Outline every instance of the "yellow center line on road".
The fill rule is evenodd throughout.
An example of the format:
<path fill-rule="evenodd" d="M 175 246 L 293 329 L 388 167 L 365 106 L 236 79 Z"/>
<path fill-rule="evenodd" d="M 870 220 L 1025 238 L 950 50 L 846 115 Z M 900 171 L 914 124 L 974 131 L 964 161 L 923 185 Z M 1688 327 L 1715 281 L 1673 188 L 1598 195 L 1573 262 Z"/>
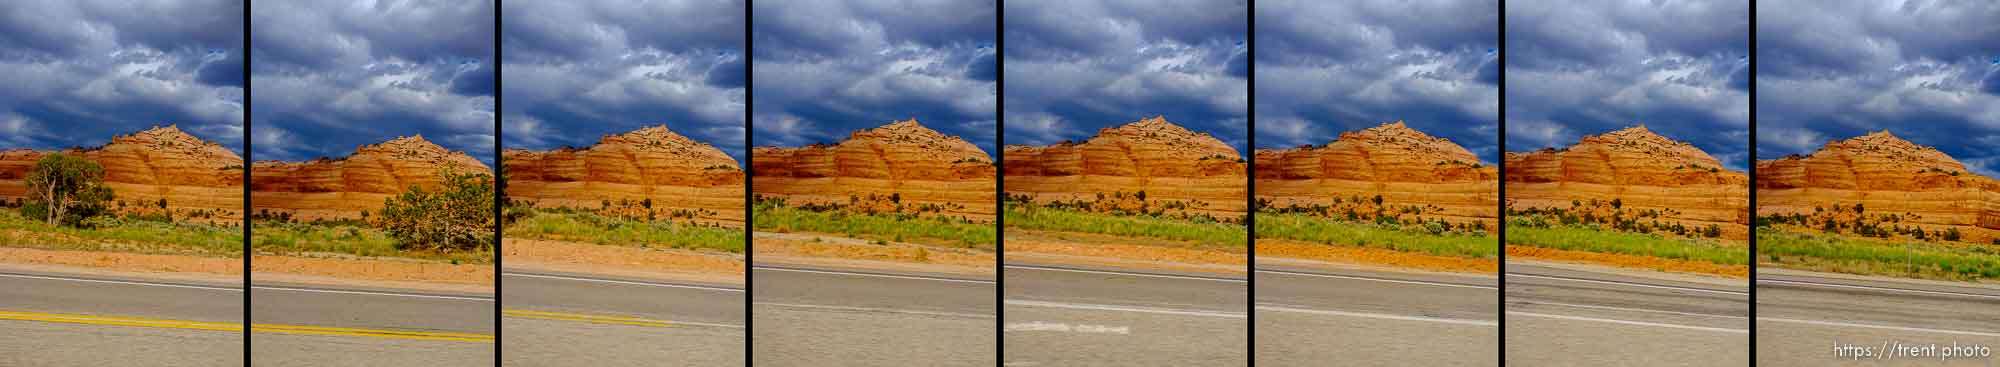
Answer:
<path fill-rule="evenodd" d="M 652 327 L 678 327 L 684 324 L 669 321 L 627 317 L 568 313 L 511 309 L 502 310 L 503 316 L 519 318 L 596 323 Z M 726 327 L 729 325 L 708 325 Z M 698 325 L 700 324 L 687 323 L 691 325 Z"/>
<path fill-rule="evenodd" d="M 381 338 L 450 341 L 479 342 L 490 343 L 494 341 L 494 336 L 487 334 L 480 334 L 391 330 L 289 325 L 265 324 L 252 324 L 252 332 L 259 332 L 344 336 L 373 337 Z"/>
<path fill-rule="evenodd" d="M 0 320 L 38 321 L 43 322 L 143 327 L 242 332 L 244 327 L 239 323 L 160 319 L 91 315 L 11 311 L 0 311 Z M 493 335 L 480 334 L 389 330 L 311 326 L 264 324 L 251 324 L 252 332 L 261 332 L 402 339 L 477 342 L 492 343 L 494 339 Z"/>
<path fill-rule="evenodd" d="M 147 327 L 181 329 L 224 331 L 242 331 L 242 325 L 237 323 L 158 319 L 72 314 L 66 314 L 14 311 L 0 311 L 0 320 L 40 321 L 46 322 Z"/>

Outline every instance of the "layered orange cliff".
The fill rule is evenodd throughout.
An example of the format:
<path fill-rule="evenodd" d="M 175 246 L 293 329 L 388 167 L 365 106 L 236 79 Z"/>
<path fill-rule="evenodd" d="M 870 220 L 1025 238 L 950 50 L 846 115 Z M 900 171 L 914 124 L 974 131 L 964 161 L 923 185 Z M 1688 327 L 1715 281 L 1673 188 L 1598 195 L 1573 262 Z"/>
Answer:
<path fill-rule="evenodd" d="M 995 212 L 994 192 L 995 172 L 990 155 L 965 140 L 929 129 L 912 119 L 854 132 L 839 144 L 798 147 L 756 147 L 751 150 L 752 191 L 759 194 L 781 196 L 792 202 L 847 203 L 852 196 L 897 194 L 905 204 L 957 204 L 943 214 L 990 222 Z"/>
<path fill-rule="evenodd" d="M 1720 225 L 1724 239 L 1744 239 L 1748 237 L 1749 210 L 1749 184 L 1747 174 L 1722 168 L 1719 161 L 1693 145 L 1660 136 L 1641 125 L 1600 135 L 1586 136 L 1579 143 L 1564 149 L 1544 149 L 1533 152 L 1508 152 L 1504 159 L 1506 198 L 1512 208 L 1571 208 L 1572 201 L 1619 200 L 1627 210 L 1672 209 L 1662 219 L 1697 227 L 1712 224 Z"/>
<path fill-rule="evenodd" d="M 507 192 L 510 198 L 530 202 L 537 206 L 599 208 L 606 202 L 652 199 L 654 210 L 662 212 L 681 210 L 696 212 L 696 220 L 740 225 L 744 219 L 744 173 L 736 160 L 710 144 L 695 141 L 674 132 L 663 125 L 603 137 L 594 145 L 581 149 L 566 148 L 549 151 L 507 150 L 502 154 L 509 177 Z"/>
<path fill-rule="evenodd" d="M 1037 201 L 1089 200 L 1100 194 L 1146 192 L 1151 200 L 1199 201 L 1208 204 L 1193 212 L 1233 217 L 1246 214 L 1247 165 L 1238 151 L 1209 134 L 1193 132 L 1157 116 L 1115 127 L 1100 129 L 1095 137 L 1081 143 L 1065 143 L 1047 146 L 1010 145 L 1003 149 L 1005 191 L 1013 195 L 1030 195 Z"/>
<path fill-rule="evenodd" d="M 1478 157 L 1458 144 L 1408 128 L 1403 122 L 1397 121 L 1372 128 L 1342 133 L 1336 140 L 1324 146 L 1308 146 L 1290 149 L 1261 149 L 1255 152 L 1257 196 L 1278 207 L 1334 204 L 1337 198 L 1382 196 L 1388 205 L 1433 205 L 1444 209 L 1438 215 L 1453 222 L 1483 222 L 1487 228 L 1497 229 L 1499 176 L 1497 169 L 1480 163 Z"/>
<path fill-rule="evenodd" d="M 362 211 L 375 211 L 383 207 L 385 199 L 399 194 L 411 186 L 436 188 L 441 181 L 440 172 L 448 171 L 473 174 L 492 175 L 490 168 L 463 152 L 452 151 L 428 141 L 419 135 L 399 138 L 381 143 L 361 146 L 351 155 L 338 159 L 319 159 L 301 162 L 257 161 L 252 166 L 252 209 L 257 212 L 288 213 L 300 220 L 321 219 L 360 218 Z"/>
<path fill-rule="evenodd" d="M 1897 214 L 1910 213 L 1918 215 L 1903 218 L 1899 225 L 1921 227 L 1927 230 L 1959 229 L 1967 242 L 1987 243 L 2000 234 L 2000 181 L 1968 171 L 1962 163 L 1932 147 L 1918 145 L 1883 131 L 1841 141 L 1831 141 L 1809 156 L 1794 155 L 1774 160 L 1757 161 L 1758 214 L 1763 215 L 1786 214 L 1814 214 L 1816 208 L 1862 204 L 1868 213 Z"/>
<path fill-rule="evenodd" d="M 215 211 L 222 219 L 240 219 L 242 208 L 243 158 L 219 144 L 201 140 L 171 125 L 158 127 L 132 134 L 116 136 L 104 146 L 90 149 L 67 149 L 61 153 L 75 155 L 97 163 L 104 168 L 106 185 L 112 188 L 120 202 L 151 204 L 165 198 L 170 209 L 179 210 L 207 209 Z M 0 198 L 11 199 L 25 197 L 26 179 L 38 160 L 52 152 L 17 149 L 0 152 Z"/>

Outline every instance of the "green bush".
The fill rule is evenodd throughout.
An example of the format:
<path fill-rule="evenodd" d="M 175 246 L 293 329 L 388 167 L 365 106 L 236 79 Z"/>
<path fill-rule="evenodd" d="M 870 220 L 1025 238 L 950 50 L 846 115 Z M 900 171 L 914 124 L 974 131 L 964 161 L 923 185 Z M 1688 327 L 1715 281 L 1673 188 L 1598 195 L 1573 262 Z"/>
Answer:
<path fill-rule="evenodd" d="M 440 172 L 442 183 L 438 189 L 432 190 L 413 185 L 398 196 L 386 199 L 376 224 L 395 238 L 399 249 L 429 251 L 442 253 L 491 251 L 494 232 L 494 200 L 495 188 L 492 175 Z"/>

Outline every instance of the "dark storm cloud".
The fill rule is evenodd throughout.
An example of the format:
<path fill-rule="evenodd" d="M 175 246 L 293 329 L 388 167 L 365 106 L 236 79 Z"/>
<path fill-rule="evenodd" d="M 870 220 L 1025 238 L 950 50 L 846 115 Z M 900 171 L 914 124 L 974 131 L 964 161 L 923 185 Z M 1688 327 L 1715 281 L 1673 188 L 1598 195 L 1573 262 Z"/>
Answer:
<path fill-rule="evenodd" d="M 172 123 L 205 140 L 216 142 L 241 152 L 243 124 L 241 55 L 243 51 L 242 10 L 240 1 L 154 1 L 135 4 L 125 1 L 49 1 L 12 1 L 0 3 L 0 79 L 7 82 L 0 90 L 0 148 L 53 149 L 104 144 L 113 136 Z"/>
<path fill-rule="evenodd" d="M 446 148 L 463 151 L 491 165 L 494 149 L 494 99 L 492 93 L 494 42 L 493 6 L 489 1 L 353 1 L 261 0 L 252 7 L 252 80 L 256 115 L 252 117 L 253 154 L 257 160 L 301 160 L 349 155 L 358 146 L 416 133 Z"/>
<path fill-rule="evenodd" d="M 1334 140 L 1341 132 L 1373 127 L 1385 122 L 1403 120 L 1415 129 L 1454 141 L 1488 162 L 1498 161 L 1498 75 L 1499 9 L 1496 1 L 1479 0 L 1410 2 L 1386 1 L 1267 1 L 1258 3 L 1257 64 L 1257 118 L 1258 146 L 1266 148 L 1285 148 L 1306 144 L 1324 144 Z"/>
<path fill-rule="evenodd" d="M 1014 1 L 1006 4 L 1005 59 L 1007 144 L 1045 145 L 1067 140 L 1083 141 L 1100 129 L 1159 115 L 1194 131 L 1209 132 L 1247 154 L 1248 108 L 1247 58 L 1248 10 L 1247 2 L 1220 0 L 1150 1 L 1105 0 L 1101 1 Z"/>
<path fill-rule="evenodd" d="M 1507 151 L 1522 151 L 1571 145 L 1584 135 L 1599 134 L 1642 123 L 1663 136 L 1692 143 L 1721 161 L 1728 168 L 1742 170 L 1749 165 L 1749 98 L 1742 79 L 1748 76 L 1749 4 L 1742 0 L 1688 1 L 1625 1 L 1517 2 L 1506 4 L 1506 116 Z"/>
<path fill-rule="evenodd" d="M 507 147 L 542 150 L 563 146 L 586 147 L 603 136 L 663 124 L 677 133 L 713 145 L 743 162 L 744 155 L 744 71 L 742 58 L 744 5 L 742 1 L 649 1 L 603 0 L 599 1 L 565 1 L 505 2 L 503 12 L 504 139 Z"/>
<path fill-rule="evenodd" d="M 997 6 L 992 1 L 972 0 L 916 2 L 855 0 L 851 1 L 753 2 L 753 86 L 755 94 L 752 138 L 757 145 L 795 146 L 819 142 L 832 143 L 844 138 L 850 131 L 882 125 L 895 120 L 914 118 L 943 133 L 958 135 L 995 156 L 995 86 L 992 76 Z"/>
<path fill-rule="evenodd" d="M 1883 129 L 1918 144 L 1934 146 L 1966 164 L 1971 171 L 2000 178 L 2000 21 L 2000 3 L 1965 1 L 1911 1 L 1898 4 L 1873 1 L 1767 1 L 1759 4 L 1757 75 L 1758 158 L 1771 159 L 1790 154 L 1811 154 L 1828 141 L 1845 139 Z"/>

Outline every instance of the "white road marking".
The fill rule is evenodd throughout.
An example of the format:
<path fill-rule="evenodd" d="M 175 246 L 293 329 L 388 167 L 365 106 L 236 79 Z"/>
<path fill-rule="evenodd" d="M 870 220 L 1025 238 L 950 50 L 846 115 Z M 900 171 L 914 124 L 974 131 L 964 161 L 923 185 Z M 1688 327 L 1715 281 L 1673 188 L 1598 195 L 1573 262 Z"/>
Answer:
<path fill-rule="evenodd" d="M 1577 308 L 1608 310 L 1630 312 L 1653 313 L 1705 317 L 1727 318 L 1736 319 L 1747 319 L 1747 316 L 1720 315 L 1674 311 L 1620 307 L 1576 304 L 1567 303 L 1530 301 L 1521 304 L 1547 305 Z"/>
<path fill-rule="evenodd" d="M 67 281 L 99 283 L 134 285 L 180 288 L 225 291 L 238 292 L 242 292 L 242 288 L 232 288 L 176 284 L 128 281 L 105 280 L 77 278 L 44 276 L 14 274 L 0 273 L 0 277 L 9 277 L 35 279 Z"/>
<path fill-rule="evenodd" d="M 1296 272 L 1269 270 L 1257 270 L 1257 272 L 1298 276 L 1318 277 L 1357 280 L 1435 286 L 1479 289 L 1490 290 L 1497 290 L 1499 287 L 1491 286 L 1473 285 L 1437 282 L 1377 278 L 1326 274 Z"/>
<path fill-rule="evenodd" d="M 857 312 L 891 313 L 968 318 L 995 319 L 995 315 L 930 311 L 909 310 L 865 307 L 821 305 L 762 302 L 754 302 L 753 305 L 761 305 L 794 308 Z"/>
<path fill-rule="evenodd" d="M 1007 323 L 1003 329 L 1008 332 L 1061 332 L 1076 333 L 1130 335 L 1131 331 L 1129 326 L 1117 326 L 1086 324 L 1078 324 L 1074 325 L 1057 322 L 1034 321 L 1023 323 Z"/>
<path fill-rule="evenodd" d="M 1535 278 L 1566 281 L 1604 284 L 1626 286 L 1652 288 L 1686 291 L 1748 296 L 1748 292 L 1744 291 L 1732 291 L 1687 287 L 1649 284 L 1626 282 L 1597 280 L 1576 278 L 1546 276 L 1525 274 L 1509 273 L 1506 276 L 1513 277 Z"/>
<path fill-rule="evenodd" d="M 659 287 L 692 289 L 716 291 L 729 292 L 745 292 L 741 289 L 705 286 L 628 281 L 572 277 L 524 273 L 504 272 L 503 276 L 509 276 L 566 280 L 633 285 Z"/>
<path fill-rule="evenodd" d="M 1578 321 L 1598 322 L 1642 326 L 1672 328 L 1691 330 L 1728 333 L 1745 334 L 1750 332 L 1746 329 L 1720 328 L 1672 324 L 1646 322 L 1586 317 L 1523 312 L 1511 311 L 1506 314 L 1523 316 L 1549 318 Z"/>
<path fill-rule="evenodd" d="M 433 295 L 366 291 L 332 290 L 265 286 L 251 286 L 256 289 L 321 293 L 350 294 L 405 297 L 441 299 L 463 300 L 483 302 L 494 302 L 492 298 L 460 296 Z"/>
<path fill-rule="evenodd" d="M 1410 321 L 1432 322 L 1467 325 L 1494 327 L 1498 326 L 1498 321 L 1416 316 L 1399 315 L 1342 311 L 1309 309 L 1267 305 L 1259 305 L 1255 309 L 1267 311 L 1285 312 L 1337 316 L 1370 318 L 1391 320 Z"/>
<path fill-rule="evenodd" d="M 917 276 L 846 272 L 842 271 L 820 270 L 793 268 L 754 266 L 751 268 L 757 270 L 780 271 L 824 274 L 839 275 L 905 279 L 968 283 L 981 284 L 995 284 L 996 281 L 986 280 L 958 279 L 952 278 Z"/>
<path fill-rule="evenodd" d="M 1922 328 L 1848 323 L 1810 320 L 1762 317 L 1758 317 L 1757 321 L 1761 322 L 1766 321 L 1805 324 L 1825 326 L 1868 328 L 1891 330 L 1954 334 L 1988 337 L 2000 337 L 2000 333 L 1965 331 Z"/>
<path fill-rule="evenodd" d="M 401 293 L 364 291 L 335 290 L 300 288 L 265 286 L 253 286 L 249 288 L 269 290 L 308 292 L 321 293 L 369 295 L 464 300 L 487 302 L 493 302 L 492 298 Z M 231 288 L 131 281 L 122 281 L 27 275 L 0 273 L 0 277 L 10 277 L 83 282 L 117 284 L 151 286 L 210 290 L 242 292 L 241 288 Z"/>
<path fill-rule="evenodd" d="M 1005 268 L 1032 270 L 1053 271 L 1082 273 L 1144 277 L 1211 281 L 1237 283 L 1247 283 L 1248 280 L 1191 276 L 1121 272 L 1113 271 L 1087 270 L 1020 265 L 1004 265 Z"/>
<path fill-rule="evenodd" d="M 1069 303 L 1019 300 L 1008 300 L 1003 303 L 1010 306 L 1057 308 L 1089 310 L 1162 314 L 1188 316 L 1230 318 L 1247 318 L 1246 313 L 1202 310 L 1188 310 L 1144 307 Z"/>
<path fill-rule="evenodd" d="M 2000 299 L 2000 295 L 1992 295 L 1971 293 L 1936 291 L 1909 289 L 1865 286 L 1814 282 L 1782 280 L 1763 279 L 1757 281 L 1760 283 L 1774 283 L 1836 288 L 1862 289 L 1923 294 L 1930 294 L 1980 298 Z"/>

